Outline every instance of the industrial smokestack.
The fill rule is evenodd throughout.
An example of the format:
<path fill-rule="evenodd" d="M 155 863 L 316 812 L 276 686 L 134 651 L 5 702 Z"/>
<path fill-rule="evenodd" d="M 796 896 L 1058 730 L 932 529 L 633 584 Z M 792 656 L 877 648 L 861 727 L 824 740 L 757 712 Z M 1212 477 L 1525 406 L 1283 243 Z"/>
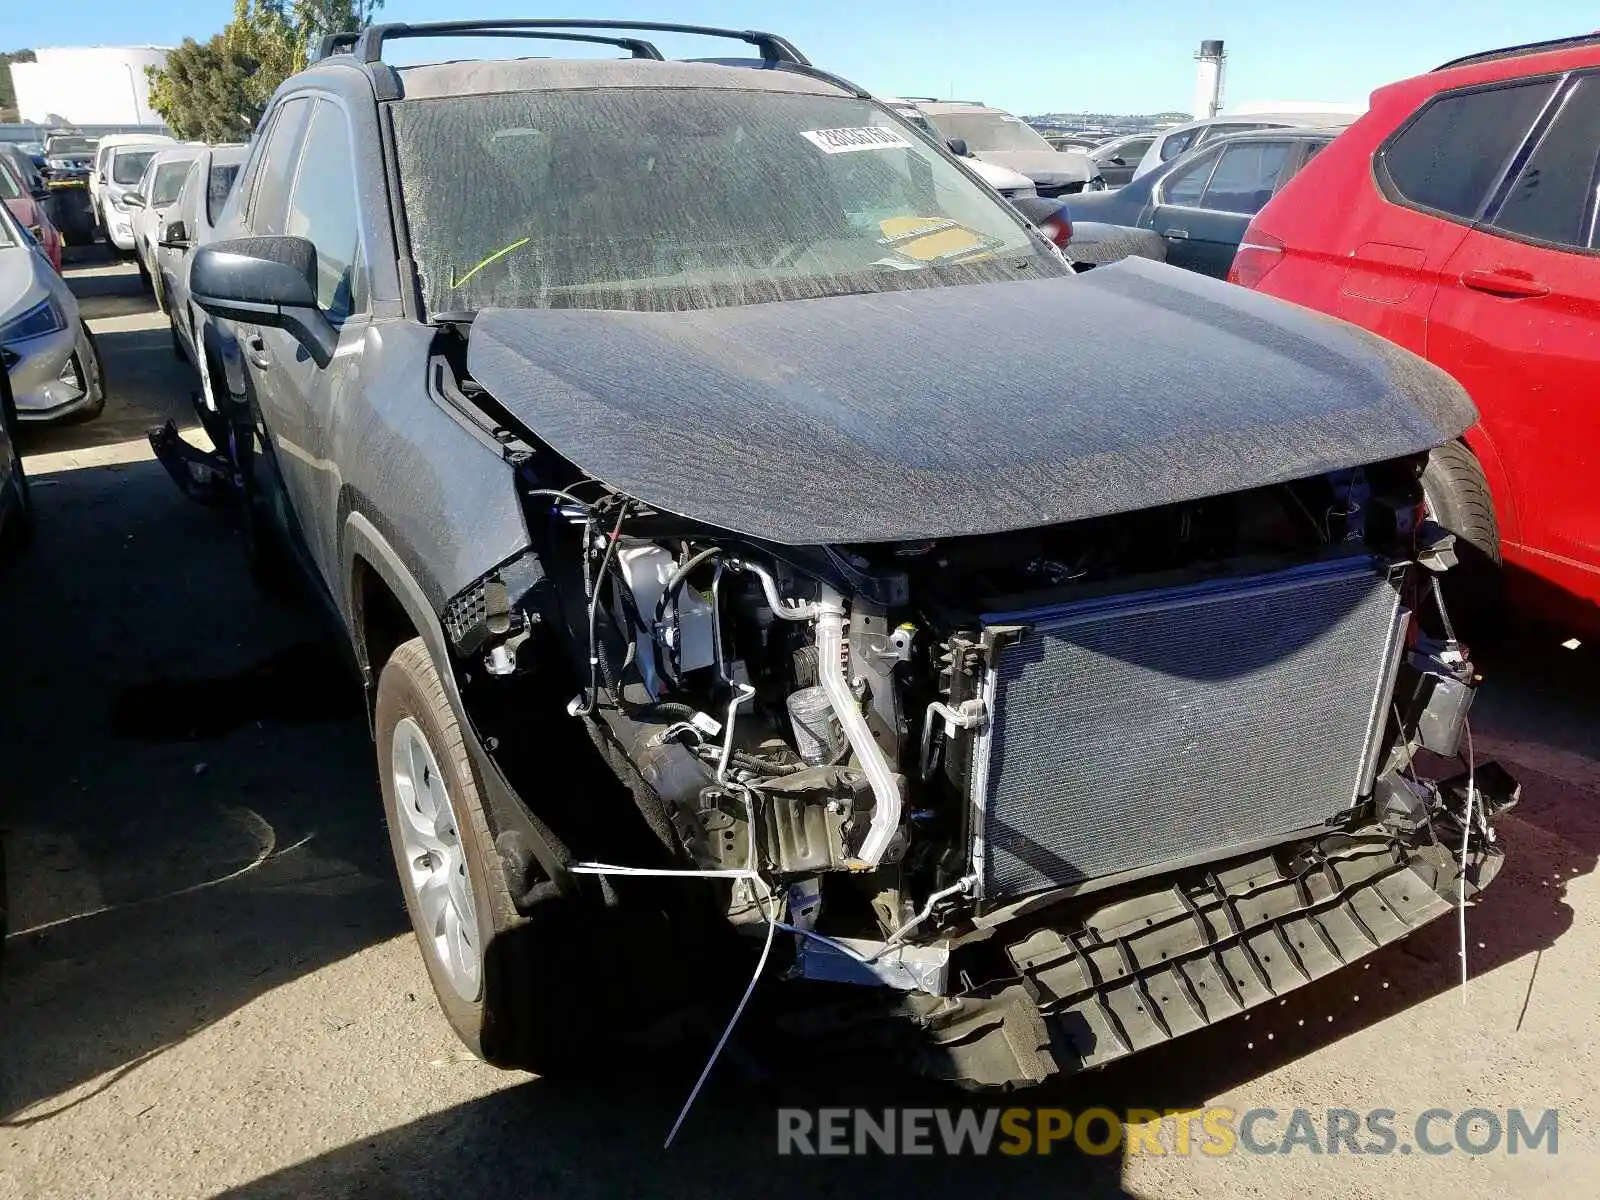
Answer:
<path fill-rule="evenodd" d="M 1196 85 L 1192 113 L 1195 120 L 1210 119 L 1216 115 L 1222 104 L 1223 77 L 1226 57 L 1223 40 L 1218 39 L 1202 40 L 1199 51 L 1194 56 L 1197 63 Z"/>

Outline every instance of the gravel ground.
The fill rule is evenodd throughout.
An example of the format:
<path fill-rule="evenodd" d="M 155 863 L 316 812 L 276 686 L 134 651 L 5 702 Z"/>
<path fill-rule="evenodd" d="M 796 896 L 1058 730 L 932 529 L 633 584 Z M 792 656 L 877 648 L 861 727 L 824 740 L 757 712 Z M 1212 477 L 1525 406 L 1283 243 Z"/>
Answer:
<path fill-rule="evenodd" d="M 463 1053 L 435 1009 L 393 880 L 360 701 L 322 630 L 306 612 L 253 591 L 227 519 L 183 500 L 151 459 L 141 433 L 166 414 L 184 418 L 191 381 L 128 267 L 97 264 L 69 271 L 100 341 L 113 398 L 101 421 L 26 436 L 39 516 L 36 546 L 0 583 L 0 625 L 10 633 L 0 692 L 0 742 L 13 926 L 0 979 L 0 1195 L 29 1197 L 571 1195 L 967 1195 L 1000 1181 L 1018 1194 L 1180 1196 L 1592 1196 L 1600 1158 L 1593 1090 L 1600 979 L 1600 778 L 1596 654 L 1527 630 L 1491 661 L 1476 721 L 1479 749 L 1512 765 L 1526 784 L 1523 805 L 1501 824 L 1509 865 L 1469 918 L 1471 983 L 1459 993 L 1454 922 L 1444 921 L 1289 999 L 1086 1079 L 1064 1081 L 1021 1101 L 1069 1107 L 1230 1108 L 1397 1110 L 1401 1132 L 1426 1108 L 1560 1108 L 1560 1153 L 1194 1156 L 1056 1151 L 1051 1157 L 835 1161 L 776 1157 L 776 1105 L 960 1106 L 964 1098 L 875 1069 L 827 1073 L 782 1059 L 782 1047 L 745 1045 L 770 1071 L 762 1082 L 724 1063 L 673 1150 L 659 1148 L 699 1061 L 661 1063 L 631 1076 L 562 1084 L 490 1070 Z"/>

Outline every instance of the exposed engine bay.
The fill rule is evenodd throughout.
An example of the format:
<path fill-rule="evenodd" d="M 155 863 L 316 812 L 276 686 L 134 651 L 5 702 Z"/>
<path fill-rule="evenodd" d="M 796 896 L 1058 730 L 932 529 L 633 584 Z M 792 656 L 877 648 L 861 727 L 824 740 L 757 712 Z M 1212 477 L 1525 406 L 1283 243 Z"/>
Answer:
<path fill-rule="evenodd" d="M 1217 977 L 1209 1008 L 1188 974 L 1183 985 L 1201 1024 L 1278 994 L 1237 899 L 1282 887 L 1292 902 L 1273 920 L 1313 922 L 1330 969 L 1389 940 L 1363 923 L 1360 939 L 1332 930 L 1328 914 L 1429 861 L 1437 874 L 1391 901 L 1398 934 L 1445 909 L 1451 889 L 1483 887 L 1499 862 L 1488 819 L 1515 800 L 1515 785 L 1488 767 L 1471 788 L 1421 775 L 1417 754 L 1457 755 L 1476 678 L 1439 599 L 1436 576 L 1453 562 L 1452 537 L 1422 517 L 1419 456 L 1215 498 L 1017 533 L 914 542 L 801 547 L 761 543 L 650 508 L 591 479 L 524 472 L 526 511 L 538 552 L 508 566 L 445 612 L 455 649 L 501 679 L 535 662 L 522 643 L 564 629 L 580 686 L 566 713 L 625 758 L 646 786 L 633 792 L 684 871 L 713 880 L 728 921 L 755 937 L 781 930 L 798 976 L 903 992 L 898 1013 L 952 1044 L 987 1046 L 947 1071 L 1002 1085 L 1104 1061 L 1144 1045 L 1096 966 L 1143 990 L 1142 961 L 1126 942 L 1111 952 L 1096 921 L 1132 902 L 1151 937 L 1159 915 L 1188 931 L 1160 944 L 1160 970 L 1177 970 L 1185 952 Z M 1066 958 L 1076 963 L 1075 990 L 1039 982 Z M 1043 1019 L 1076 1004 L 1088 1015 L 1054 1028 Z M 1245 967 L 1217 955 L 1244 954 L 1261 995 L 1247 997 Z M 1157 1035 L 1183 1032 L 1150 1001 Z M 577 869 L 627 871 L 627 864 L 589 863 Z M 1058 925 L 1069 908 L 1094 917 Z M 1313 977 L 1302 942 L 1298 973 Z"/>

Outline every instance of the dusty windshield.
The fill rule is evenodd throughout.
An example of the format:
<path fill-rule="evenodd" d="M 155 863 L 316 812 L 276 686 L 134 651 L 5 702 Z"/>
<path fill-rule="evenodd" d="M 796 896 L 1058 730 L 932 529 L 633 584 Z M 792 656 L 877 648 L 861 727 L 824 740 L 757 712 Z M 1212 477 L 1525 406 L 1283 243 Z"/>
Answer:
<path fill-rule="evenodd" d="M 156 149 L 146 151 L 124 151 L 113 155 L 110 175 L 116 184 L 130 186 L 135 185 L 140 181 L 151 160 L 157 153 Z"/>
<path fill-rule="evenodd" d="M 604 88 L 600 89 L 484 94 L 402 102 L 394 107 L 394 129 L 412 248 L 429 313 L 473 311 L 489 306 L 683 309 L 870 291 L 1024 278 L 1067 272 L 1066 265 L 1030 236 L 1012 211 L 879 107 L 854 98 L 726 89 Z"/>
<path fill-rule="evenodd" d="M 75 157 L 94 154 L 97 142 L 92 139 L 74 136 L 50 137 L 45 144 L 45 153 L 51 157 Z"/>
<path fill-rule="evenodd" d="M 186 177 L 192 165 L 190 161 L 183 161 L 163 163 L 156 168 L 151 188 L 150 203 L 155 206 L 166 206 L 176 202 L 180 194 Z"/>
<path fill-rule="evenodd" d="M 987 112 L 930 113 L 930 119 L 946 139 L 963 138 L 971 152 L 1053 151 L 1051 145 L 1039 134 L 1019 118 L 1007 114 Z"/>

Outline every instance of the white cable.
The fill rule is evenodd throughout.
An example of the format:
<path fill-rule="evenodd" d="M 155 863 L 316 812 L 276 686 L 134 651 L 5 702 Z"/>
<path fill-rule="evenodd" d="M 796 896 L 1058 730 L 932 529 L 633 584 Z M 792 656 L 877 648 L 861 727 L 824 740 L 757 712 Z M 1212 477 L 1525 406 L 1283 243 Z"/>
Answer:
<path fill-rule="evenodd" d="M 778 927 L 768 904 L 763 902 L 762 911 L 768 925 L 767 934 L 759 960 L 748 984 L 724 1030 L 681 1109 L 663 1145 L 663 1149 L 669 1148 L 687 1117 L 754 992 L 766 967 Z M 773 890 L 756 875 L 751 878 L 767 890 L 766 901 L 773 899 Z"/>
<path fill-rule="evenodd" d="M 1464 720 L 1467 745 L 1467 758 L 1468 772 L 1466 810 L 1463 833 L 1460 872 L 1458 884 L 1458 927 L 1461 968 L 1461 994 L 1463 1007 L 1467 1006 L 1468 1000 L 1466 989 L 1468 980 L 1466 914 L 1467 860 L 1475 806 L 1475 755 L 1469 721 Z"/>
<path fill-rule="evenodd" d="M 774 890 L 759 873 L 754 801 L 749 788 L 725 777 L 731 755 L 738 708 L 755 695 L 755 688 L 735 682 L 735 693 L 728 706 L 725 735 L 715 778 L 724 786 L 741 792 L 745 804 L 747 821 L 747 866 L 743 868 L 697 869 L 643 868 L 601 863 L 579 863 L 568 869 L 573 873 L 643 877 L 681 877 L 746 879 L 767 893 L 759 902 L 768 927 L 765 942 L 750 981 L 682 1107 L 664 1142 L 664 1149 L 669 1148 L 687 1117 L 747 1006 L 766 968 L 779 926 L 771 909 Z"/>

